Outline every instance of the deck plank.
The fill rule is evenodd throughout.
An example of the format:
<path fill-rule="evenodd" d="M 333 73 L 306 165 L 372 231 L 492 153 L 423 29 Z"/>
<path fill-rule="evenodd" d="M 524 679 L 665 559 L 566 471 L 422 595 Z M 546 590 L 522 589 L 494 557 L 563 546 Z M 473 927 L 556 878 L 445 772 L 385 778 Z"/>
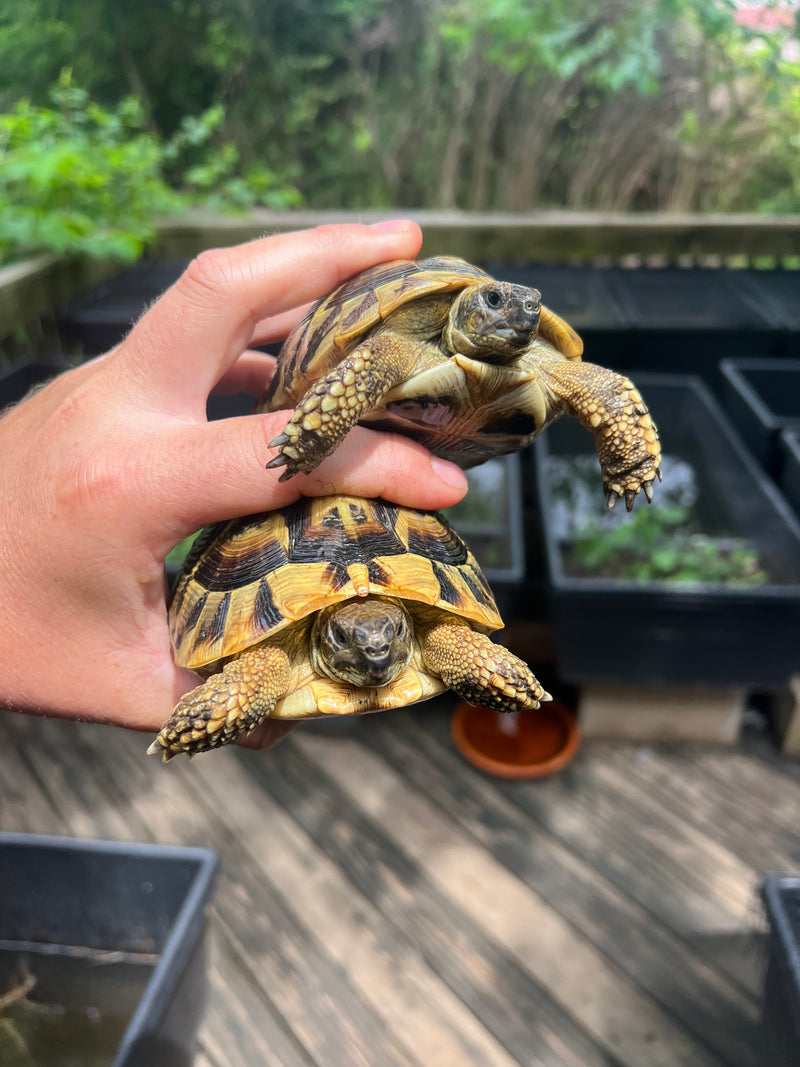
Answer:
<path fill-rule="evenodd" d="M 211 1058 L 215 1067 L 241 1067 L 246 1064 L 256 1064 L 260 1067 L 314 1067 L 314 1061 L 295 1040 L 276 1010 L 264 1000 L 259 984 L 253 981 L 249 971 L 217 923 L 212 940 L 209 968 L 209 994 L 207 1011 L 200 1037 L 203 1054 Z"/>
<path fill-rule="evenodd" d="M 0 713 L 0 829 L 209 846 L 219 850 L 223 868 L 211 914 L 210 1000 L 195 1067 L 423 1067 L 512 1067 L 619 1067 L 689 1063 L 696 1067 L 760 1067 L 757 1027 L 762 916 L 754 893 L 763 869 L 800 866 L 800 776 L 768 753 L 588 743 L 569 769 L 545 783 L 507 783 L 480 775 L 456 755 L 449 737 L 449 706 L 432 704 L 363 721 L 339 738 L 303 728 L 271 754 L 226 751 L 165 766 L 143 754 L 149 738 L 108 728 Z"/>
<path fill-rule="evenodd" d="M 498 781 L 495 788 L 537 824 L 601 874 L 608 881 L 689 942 L 706 960 L 755 997 L 760 989 L 760 913 L 756 893 L 757 873 L 714 839 L 698 832 L 667 805 L 643 805 L 641 794 L 632 800 L 627 794 L 629 773 L 622 762 L 614 774 L 593 770 L 604 765 L 610 752 L 623 750 L 632 761 L 641 748 L 595 741 L 584 745 L 576 760 L 560 775 L 539 783 L 537 789 L 521 790 L 513 783 Z M 431 719 L 428 727 L 443 744 L 448 732 L 446 718 Z M 673 757 L 684 773 L 691 773 L 679 748 Z"/>
<path fill-rule="evenodd" d="M 367 749 L 352 740 L 334 741 L 309 734 L 295 738 L 302 751 L 373 819 L 385 824 L 387 833 L 426 870 L 427 875 L 523 967 L 552 992 L 567 1011 L 575 1012 L 579 1004 L 581 1023 L 597 1042 L 623 1063 L 671 1067 L 677 1062 L 690 1062 L 697 1065 L 719 1063 L 678 1026 L 553 909 L 485 851 L 453 832 L 452 822 L 425 798 L 409 791 L 403 779 Z"/>
<path fill-rule="evenodd" d="M 114 825 L 122 839 L 145 834 L 163 843 L 205 844 L 210 835 L 219 847 L 224 865 L 214 907 L 224 936 L 246 966 L 247 978 L 278 1011 L 316 1064 L 351 1064 L 355 1067 L 421 1067 L 421 1062 L 412 1055 L 351 987 L 344 972 L 321 953 L 319 947 L 246 854 L 239 841 L 240 827 L 219 818 L 227 809 L 207 804 L 197 786 L 195 768 L 184 761 L 168 768 L 145 758 L 140 738 L 82 729 L 80 738 L 65 752 L 58 740 L 47 735 L 27 752 L 43 776 L 52 775 L 54 762 L 63 760 L 57 784 L 68 811 L 71 832 L 82 834 L 100 794 L 107 798 L 101 816 L 104 827 Z M 81 780 L 76 764 L 90 760 L 96 768 L 91 784 Z M 234 753 L 217 753 L 216 767 L 220 773 L 226 760 L 232 762 Z M 250 1045 L 249 1056 L 258 1057 L 260 1048 Z M 114 787 L 115 795 L 109 804 L 109 787 Z M 107 746 L 112 747 L 113 763 L 108 759 Z"/>
<path fill-rule="evenodd" d="M 602 1049 L 586 1034 L 581 1025 L 557 1004 L 550 993 L 484 932 L 479 924 L 428 881 L 424 867 L 395 846 L 386 833 L 328 781 L 294 744 L 288 744 L 272 766 L 249 760 L 248 772 L 281 803 L 343 870 L 355 886 L 416 943 L 417 950 L 521 1065 L 545 1063 L 560 1067 L 610 1067 L 620 1061 Z"/>
<path fill-rule="evenodd" d="M 551 836 L 534 830 L 518 807 L 499 795 L 494 783 L 462 760 L 451 746 L 434 737 L 419 714 L 401 712 L 392 724 L 377 719 L 361 732 L 361 739 L 464 827 L 499 860 L 576 927 L 676 1017 L 702 1042 L 710 1045 L 717 1055 L 743 1066 L 760 1062 L 754 1047 L 758 1037 L 758 1003 L 703 961 L 686 942 Z M 536 790 L 542 783 L 517 783 L 516 792 Z"/>
<path fill-rule="evenodd" d="M 197 789 L 210 805 L 221 806 L 238 827 L 251 857 L 258 863 L 265 882 L 288 903 L 297 920 L 308 929 L 342 968 L 361 995 L 399 1036 L 413 1034 L 414 1055 L 422 1063 L 434 1063 L 443 1067 L 460 1067 L 465 1063 L 484 1063 L 488 1067 L 510 1067 L 515 1062 L 477 1022 L 463 1004 L 423 961 L 411 940 L 400 932 L 369 899 L 357 893 L 338 867 L 273 799 L 235 764 L 198 767 Z M 269 759 L 265 774 L 282 761 L 283 754 Z M 251 761 L 246 755 L 239 762 Z"/>

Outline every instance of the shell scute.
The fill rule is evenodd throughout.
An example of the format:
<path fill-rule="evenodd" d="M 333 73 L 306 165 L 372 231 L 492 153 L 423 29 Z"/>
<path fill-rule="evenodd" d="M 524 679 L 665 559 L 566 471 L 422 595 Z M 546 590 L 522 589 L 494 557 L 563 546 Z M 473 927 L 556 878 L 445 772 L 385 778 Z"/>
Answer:
<path fill-rule="evenodd" d="M 300 377 L 311 380 L 323 375 L 363 337 L 398 308 L 410 301 L 440 293 L 457 292 L 476 281 L 489 278 L 483 271 L 454 257 L 437 257 L 419 261 L 398 260 L 376 266 L 361 273 L 315 304 L 294 331 L 281 352 L 278 370 L 260 406 L 262 410 L 271 410 L 271 400 L 281 389 L 290 393 Z"/>
<path fill-rule="evenodd" d="M 170 625 L 177 663 L 192 668 L 205 668 L 302 622 L 326 606 L 356 597 L 372 594 L 391 597 L 459 615 L 485 633 L 501 628 L 502 624 L 491 591 L 473 554 L 441 515 L 393 506 L 385 501 L 339 496 L 302 500 L 282 510 L 230 522 L 216 528 L 216 535 L 179 576 L 170 609 Z"/>

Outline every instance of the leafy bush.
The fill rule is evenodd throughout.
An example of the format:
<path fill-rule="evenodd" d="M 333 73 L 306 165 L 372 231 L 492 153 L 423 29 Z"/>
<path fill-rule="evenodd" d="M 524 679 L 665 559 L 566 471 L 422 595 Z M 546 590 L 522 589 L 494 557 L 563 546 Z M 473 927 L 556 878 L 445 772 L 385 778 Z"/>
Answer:
<path fill-rule="evenodd" d="M 570 562 L 576 573 L 644 582 L 719 583 L 750 586 L 760 585 L 768 580 L 768 575 L 760 566 L 757 552 L 737 538 L 720 538 L 693 531 L 688 508 L 673 505 L 636 512 L 615 528 L 586 527 L 567 547 Z"/>
<path fill-rule="evenodd" d="M 144 110 L 134 97 L 128 97 L 109 110 L 93 102 L 66 70 L 51 93 L 52 107 L 39 107 L 24 99 L 0 117 L 0 261 L 40 251 L 68 252 L 135 260 L 154 236 L 158 217 L 198 204 L 217 210 L 244 210 L 259 202 L 282 208 L 297 203 L 297 192 L 289 186 L 277 186 L 270 171 L 253 166 L 241 173 L 238 149 L 229 143 L 214 149 L 210 140 L 225 118 L 221 107 L 212 108 L 199 117 L 185 118 L 171 139 L 165 143 L 148 130 Z"/>

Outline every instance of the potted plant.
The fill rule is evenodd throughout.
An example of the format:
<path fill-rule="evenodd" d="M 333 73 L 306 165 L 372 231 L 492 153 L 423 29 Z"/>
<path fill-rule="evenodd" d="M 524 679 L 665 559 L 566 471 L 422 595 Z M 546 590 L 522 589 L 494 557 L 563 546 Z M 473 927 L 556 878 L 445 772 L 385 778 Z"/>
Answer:
<path fill-rule="evenodd" d="M 707 388 L 697 378 L 641 374 L 636 379 L 660 429 L 664 451 L 664 479 L 650 508 L 640 497 L 633 514 L 603 514 L 596 459 L 588 454 L 588 437 L 573 420 L 561 420 L 535 443 L 535 461 L 540 519 L 545 548 L 559 671 L 565 681 L 680 686 L 746 686 L 781 687 L 797 667 L 796 650 L 800 645 L 800 525 L 780 493 L 763 476 Z"/>

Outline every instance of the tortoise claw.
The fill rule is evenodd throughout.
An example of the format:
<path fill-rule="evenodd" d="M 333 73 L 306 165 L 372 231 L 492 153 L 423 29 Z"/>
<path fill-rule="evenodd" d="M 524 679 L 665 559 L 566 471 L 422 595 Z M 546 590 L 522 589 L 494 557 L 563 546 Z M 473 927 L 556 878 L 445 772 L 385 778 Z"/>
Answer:
<path fill-rule="evenodd" d="M 648 501 L 648 503 L 652 503 L 654 495 L 654 483 L 652 479 L 651 480 L 643 482 L 642 487 L 644 494 Z"/>
<path fill-rule="evenodd" d="M 618 501 L 620 498 L 616 491 L 612 490 L 606 490 L 606 507 L 609 512 L 614 510 Z"/>
<path fill-rule="evenodd" d="M 631 512 L 633 508 L 637 494 L 635 490 L 627 489 L 625 492 L 625 497 L 626 511 Z"/>

